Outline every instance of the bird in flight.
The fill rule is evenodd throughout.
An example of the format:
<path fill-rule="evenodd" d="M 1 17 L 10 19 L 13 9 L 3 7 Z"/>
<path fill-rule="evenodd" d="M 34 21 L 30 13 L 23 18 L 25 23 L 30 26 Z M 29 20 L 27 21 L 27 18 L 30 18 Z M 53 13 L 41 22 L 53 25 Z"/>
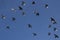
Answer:
<path fill-rule="evenodd" d="M 14 17 L 12 17 L 12 21 L 15 21 L 17 19 Z"/>
<path fill-rule="evenodd" d="M 23 10 L 23 9 L 20 5 L 19 8 L 18 6 L 19 10 Z"/>
<path fill-rule="evenodd" d="M 36 13 L 36 16 L 39 16 L 39 13 Z"/>
<path fill-rule="evenodd" d="M 35 1 L 32 1 L 32 4 L 35 4 Z"/>
<path fill-rule="evenodd" d="M 45 4 L 45 8 L 48 8 L 48 4 Z"/>
<path fill-rule="evenodd" d="M 55 39 L 56 38 L 58 38 L 60 37 L 56 34 L 54 34 Z"/>
<path fill-rule="evenodd" d="M 22 1 L 21 5 L 24 6 L 26 5 L 26 2 L 24 1 Z"/>
<path fill-rule="evenodd" d="M 52 33 L 48 32 L 48 36 L 52 35 L 50 34 Z"/>
<path fill-rule="evenodd" d="M 57 28 L 54 28 L 54 31 L 58 31 Z"/>
<path fill-rule="evenodd" d="M 32 28 L 32 25 L 30 24 L 27 25 L 29 26 L 27 27 Z"/>
<path fill-rule="evenodd" d="M 8 29 L 10 29 L 10 27 L 8 26 L 5 27 Z"/>
<path fill-rule="evenodd" d="M 37 34 L 35 33 L 31 33 L 34 35 L 32 36 L 37 36 Z"/>
<path fill-rule="evenodd" d="M 49 25 L 48 28 L 51 28 L 51 25 Z"/>
<path fill-rule="evenodd" d="M 50 18 L 52 23 L 55 24 L 57 23 L 55 19 L 52 17 Z"/>

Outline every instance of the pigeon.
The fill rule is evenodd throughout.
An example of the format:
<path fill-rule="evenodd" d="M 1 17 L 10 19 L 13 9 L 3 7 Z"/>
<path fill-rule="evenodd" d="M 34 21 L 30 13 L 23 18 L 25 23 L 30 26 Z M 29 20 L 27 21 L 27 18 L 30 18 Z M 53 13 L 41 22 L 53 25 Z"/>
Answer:
<path fill-rule="evenodd" d="M 32 25 L 30 24 L 27 25 L 29 26 L 27 27 L 32 28 Z"/>
<path fill-rule="evenodd" d="M 32 4 L 35 4 L 35 1 L 33 1 Z"/>
<path fill-rule="evenodd" d="M 8 26 L 5 27 L 8 29 L 10 29 L 10 27 Z"/>
<path fill-rule="evenodd" d="M 2 19 L 6 19 L 6 16 L 2 15 L 1 16 Z"/>
<path fill-rule="evenodd" d="M 35 33 L 33 33 L 33 36 L 37 36 L 37 34 Z"/>
<path fill-rule="evenodd" d="M 39 13 L 36 13 L 36 16 L 39 16 Z"/>
<path fill-rule="evenodd" d="M 45 8 L 48 8 L 48 4 L 45 4 Z"/>
<path fill-rule="evenodd" d="M 52 35 L 50 34 L 52 33 L 48 32 L 48 36 Z"/>
<path fill-rule="evenodd" d="M 57 28 L 54 28 L 54 31 L 58 31 Z"/>
<path fill-rule="evenodd" d="M 22 15 L 25 16 L 25 12 L 22 12 Z"/>
<path fill-rule="evenodd" d="M 12 21 L 15 21 L 17 19 L 14 17 L 12 17 Z"/>
<path fill-rule="evenodd" d="M 51 28 L 51 25 L 49 25 L 48 28 Z"/>
<path fill-rule="evenodd" d="M 21 5 L 24 6 L 26 5 L 26 2 L 22 1 Z"/>
<path fill-rule="evenodd" d="M 55 19 L 51 17 L 51 21 L 53 24 L 57 24 L 56 23 Z"/>
<path fill-rule="evenodd" d="M 56 38 L 58 38 L 60 37 L 56 34 L 54 34 L 55 39 Z"/>
<path fill-rule="evenodd" d="M 20 6 L 19 5 L 19 10 L 23 10 L 24 9 Z"/>

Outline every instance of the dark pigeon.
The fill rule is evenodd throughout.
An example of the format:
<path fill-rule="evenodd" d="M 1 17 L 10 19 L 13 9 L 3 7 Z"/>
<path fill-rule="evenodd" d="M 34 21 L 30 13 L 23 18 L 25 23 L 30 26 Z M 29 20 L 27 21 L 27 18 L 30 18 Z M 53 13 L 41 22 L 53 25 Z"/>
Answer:
<path fill-rule="evenodd" d="M 57 24 L 56 23 L 55 19 L 51 17 L 51 21 L 53 24 Z"/>
<path fill-rule="evenodd" d="M 36 13 L 36 16 L 39 16 L 39 13 Z"/>
<path fill-rule="evenodd" d="M 40 15 L 38 11 L 36 10 L 34 10 L 33 13 L 37 16 L 39 16 Z"/>
<path fill-rule="evenodd" d="M 57 31 L 57 28 L 54 28 L 54 31 Z"/>
<path fill-rule="evenodd" d="M 8 29 L 10 29 L 10 27 L 8 26 L 5 27 Z"/>
<path fill-rule="evenodd" d="M 35 33 L 33 33 L 33 36 L 37 36 L 37 34 Z"/>
<path fill-rule="evenodd" d="M 58 38 L 60 37 L 56 34 L 54 34 L 55 39 L 56 38 Z"/>
<path fill-rule="evenodd" d="M 17 19 L 14 17 L 12 17 L 12 21 L 15 21 Z"/>
<path fill-rule="evenodd" d="M 32 28 L 32 25 L 30 24 L 27 25 L 29 26 L 27 27 Z"/>
<path fill-rule="evenodd" d="M 52 35 L 50 34 L 52 33 L 48 32 L 48 36 Z"/>
<path fill-rule="evenodd" d="M 45 8 L 48 8 L 48 4 L 45 4 Z"/>
<path fill-rule="evenodd" d="M 32 4 L 35 4 L 35 1 L 33 1 Z"/>

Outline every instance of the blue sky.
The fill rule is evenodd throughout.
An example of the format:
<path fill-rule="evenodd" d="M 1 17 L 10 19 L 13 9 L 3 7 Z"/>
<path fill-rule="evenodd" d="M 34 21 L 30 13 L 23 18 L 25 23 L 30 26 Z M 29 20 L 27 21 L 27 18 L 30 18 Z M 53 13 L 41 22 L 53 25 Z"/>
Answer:
<path fill-rule="evenodd" d="M 60 17 L 59 19 L 60 15 L 60 0 L 4 0 L 0 0 L 0 40 L 56 40 L 54 37 L 54 35 L 55 33 L 60 36 L 60 30 L 59 32 L 60 28 Z M 23 8 L 23 10 L 23 11 L 21 10 L 18 10 L 18 7 L 21 6 L 21 1 L 25 1 L 26 3 L 26 5 L 21 7 Z M 50 20 L 50 17 L 54 17 L 54 18 L 57 22 L 57 24 L 52 24 Z M 38 10 L 36 11 L 39 12 L 39 13 L 41 15 L 37 16 L 33 13 L 34 10 Z M 58 31 L 56 32 L 53 31 L 53 28 L 56 27 L 58 28 Z M 32 25 L 32 29 L 28 28 L 27 24 L 31 24 Z M 32 34 L 33 32 L 37 33 L 37 36 L 34 37 Z M 48 8 L 45 8 L 44 6 L 47 2 L 48 4 Z M 6 19 L 2 19 L 1 16 L 2 15 L 6 16 Z M 33 5 L 32 4 L 31 5 L 32 1 L 35 1 L 37 3 Z M 17 19 L 14 21 L 12 21 L 12 17 L 15 17 Z M 53 25 L 52 26 L 49 30 L 48 28 L 49 24 Z M 26 14 L 25 16 L 22 16 L 22 13 L 24 11 Z M 10 26 L 10 29 L 6 29 L 7 24 L 8 25 Z M 17 11 L 12 11 L 11 8 L 17 9 L 15 10 Z M 48 32 L 51 32 L 51 35 L 49 36 L 48 37 Z M 60 40 L 60 38 L 56 39 L 59 40 Z"/>

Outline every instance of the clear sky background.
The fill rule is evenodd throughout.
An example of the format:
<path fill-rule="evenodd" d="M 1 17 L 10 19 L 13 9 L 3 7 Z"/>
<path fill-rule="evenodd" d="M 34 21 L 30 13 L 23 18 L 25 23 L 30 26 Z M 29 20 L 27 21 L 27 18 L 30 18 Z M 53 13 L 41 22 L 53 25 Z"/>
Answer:
<path fill-rule="evenodd" d="M 60 0 L 34 0 L 36 3 L 37 4 L 33 5 L 31 4 L 33 0 L 4 0 L 0 0 L 0 15 L 1 17 L 1 14 L 6 16 L 6 19 L 3 19 L 0 17 L 0 40 L 56 40 L 60 40 L 60 38 L 56 39 L 54 37 L 54 35 L 55 33 L 60 36 Z M 23 10 L 26 14 L 26 16 L 22 16 L 22 10 L 18 10 L 18 6 L 21 6 L 21 1 L 25 1 L 26 3 L 26 5 L 21 7 L 25 10 Z M 50 20 L 50 17 L 54 17 L 54 18 L 57 22 L 57 24 L 52 24 Z M 33 12 L 36 8 L 37 12 L 41 13 L 40 14 L 39 16 L 36 16 Z M 58 28 L 58 31 L 56 32 L 53 31 L 53 28 L 56 27 Z M 32 29 L 28 28 L 27 24 L 31 24 L 32 25 Z M 47 2 L 48 3 L 48 7 L 50 8 L 45 8 L 44 6 Z M 34 37 L 32 34 L 33 32 L 37 33 L 37 36 Z M 14 21 L 12 21 L 11 18 L 14 17 L 17 19 Z M 6 29 L 7 24 L 8 25 L 10 26 L 10 29 Z M 10 9 L 13 8 L 17 10 L 15 12 Z M 50 29 L 48 27 L 50 23 L 52 26 Z M 49 36 L 48 37 L 48 32 L 51 32 L 51 35 Z"/>

